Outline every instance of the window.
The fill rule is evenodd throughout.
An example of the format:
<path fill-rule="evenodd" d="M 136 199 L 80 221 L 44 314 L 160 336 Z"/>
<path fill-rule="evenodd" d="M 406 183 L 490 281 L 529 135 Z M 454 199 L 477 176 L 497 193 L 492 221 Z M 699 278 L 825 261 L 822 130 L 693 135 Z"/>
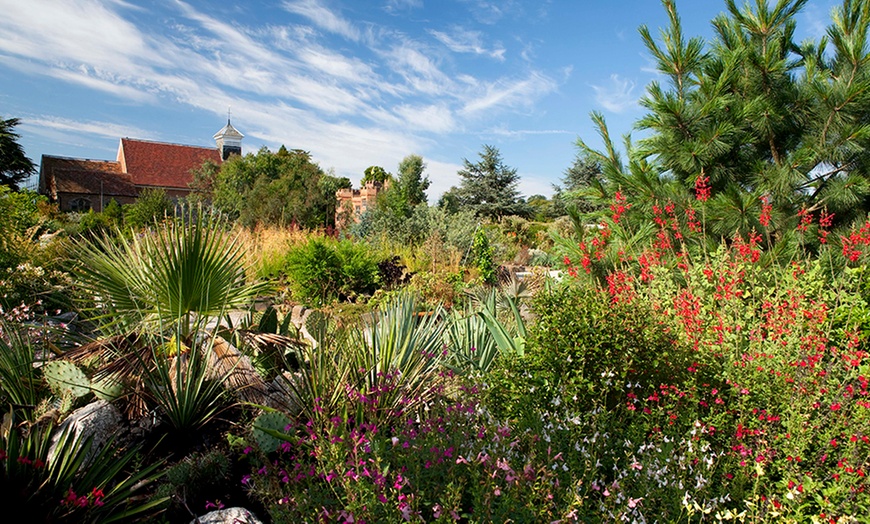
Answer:
<path fill-rule="evenodd" d="M 88 211 L 92 209 L 90 199 L 86 198 L 76 198 L 70 202 L 69 210 L 75 212 L 84 212 Z"/>

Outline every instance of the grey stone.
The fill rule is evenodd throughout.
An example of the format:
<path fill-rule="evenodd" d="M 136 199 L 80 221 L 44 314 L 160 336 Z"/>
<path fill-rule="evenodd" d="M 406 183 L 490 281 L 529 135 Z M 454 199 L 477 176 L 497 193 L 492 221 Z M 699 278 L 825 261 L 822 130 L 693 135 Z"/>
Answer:
<path fill-rule="evenodd" d="M 48 462 L 51 463 L 56 458 L 57 448 L 61 437 L 65 431 L 69 431 L 71 439 L 84 443 L 85 439 L 92 438 L 92 443 L 89 453 L 84 462 L 83 466 L 115 435 L 119 432 L 123 422 L 123 418 L 117 407 L 105 400 L 98 400 L 74 411 L 62 422 L 54 433 L 48 455 Z"/>
<path fill-rule="evenodd" d="M 213 511 L 205 515 L 193 520 L 190 524 L 263 524 L 255 515 L 245 508 L 238 507 L 230 508 Z"/>
<path fill-rule="evenodd" d="M 296 392 L 290 384 L 292 383 L 298 387 L 303 379 L 301 372 L 290 372 L 286 371 L 280 376 L 276 376 L 269 385 L 266 405 L 273 408 L 281 410 L 291 416 L 295 416 L 302 412 L 302 404 Z"/>

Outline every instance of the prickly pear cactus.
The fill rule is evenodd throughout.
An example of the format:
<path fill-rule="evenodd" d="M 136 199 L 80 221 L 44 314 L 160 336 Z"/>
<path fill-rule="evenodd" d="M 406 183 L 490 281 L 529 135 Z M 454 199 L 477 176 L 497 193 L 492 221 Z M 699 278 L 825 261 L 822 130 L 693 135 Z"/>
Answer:
<path fill-rule="evenodd" d="M 122 396 L 124 392 L 124 388 L 123 384 L 111 376 L 102 379 L 93 381 L 91 387 L 96 397 L 103 400 L 112 401 Z"/>
<path fill-rule="evenodd" d="M 69 362 L 61 360 L 56 360 L 45 363 L 42 368 L 44 378 L 53 392 L 60 395 L 67 393 L 75 397 L 81 397 L 87 395 L 91 390 L 91 386 L 90 381 L 84 373 L 76 366 Z"/>
<path fill-rule="evenodd" d="M 291 423 L 291 419 L 285 415 L 279 412 L 266 412 L 258 416 L 253 423 L 253 437 L 262 452 L 269 453 L 276 451 L 281 443 L 286 441 L 266 432 L 265 430 L 274 431 L 284 433 L 287 425 Z"/>

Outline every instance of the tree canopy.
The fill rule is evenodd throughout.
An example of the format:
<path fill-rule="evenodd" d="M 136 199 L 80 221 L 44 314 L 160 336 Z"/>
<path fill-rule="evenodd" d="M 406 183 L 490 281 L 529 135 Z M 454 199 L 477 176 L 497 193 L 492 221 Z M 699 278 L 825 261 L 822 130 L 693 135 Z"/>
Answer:
<path fill-rule="evenodd" d="M 378 205 L 397 217 L 406 218 L 410 216 L 416 206 L 426 202 L 426 191 L 430 184 L 429 178 L 423 175 L 426 166 L 421 156 L 412 154 L 407 156 L 398 164 L 398 175 L 395 180 L 390 183 L 379 200 Z"/>
<path fill-rule="evenodd" d="M 457 173 L 462 178 L 460 187 L 451 189 L 441 200 L 445 203 L 453 200 L 460 206 L 474 211 L 478 216 L 495 219 L 510 215 L 529 216 L 530 210 L 522 198 L 517 187 L 519 180 L 516 169 L 508 166 L 503 162 L 500 151 L 494 146 L 484 145 L 478 162 L 473 163 L 463 158 L 464 167 Z"/>
<path fill-rule="evenodd" d="M 4 119 L 0 118 L 0 185 L 5 185 L 16 191 L 19 189 L 19 184 L 36 171 L 34 163 L 28 158 L 19 142 L 20 135 L 13 130 L 21 121 L 17 118 Z"/>
<path fill-rule="evenodd" d="M 640 104 L 649 111 L 635 126 L 649 134 L 635 145 L 626 139 L 627 164 L 620 158 L 601 115 L 592 114 L 606 147 L 599 152 L 578 141 L 583 152 L 601 165 L 605 183 L 597 192 L 606 200 L 618 191 L 631 200 L 636 211 L 648 210 L 656 203 L 693 199 L 696 184 L 708 191 L 707 221 L 714 236 L 761 229 L 761 209 L 769 207 L 771 239 L 785 239 L 796 227 L 799 214 L 822 213 L 835 216 L 834 225 L 847 225 L 870 210 L 870 51 L 867 40 L 870 23 L 870 1 L 845 0 L 835 9 L 825 38 L 798 43 L 795 39 L 796 19 L 808 0 L 757 1 L 738 6 L 735 0 L 725 0 L 727 11 L 712 20 L 715 35 L 711 42 L 685 36 L 674 0 L 662 0 L 670 21 L 657 40 L 645 25 L 639 33 L 665 80 L 650 83 Z"/>
<path fill-rule="evenodd" d="M 369 182 L 374 182 L 383 184 L 385 182 L 392 179 L 392 175 L 382 167 L 373 165 L 367 168 L 364 172 L 364 176 L 361 180 L 361 185 L 364 186 Z"/>
<path fill-rule="evenodd" d="M 334 226 L 335 202 L 335 193 L 339 188 L 351 186 L 350 180 L 329 175 L 313 162 L 309 153 L 298 149 L 288 150 L 283 146 L 274 154 L 268 148 L 262 147 L 257 153 L 231 157 L 220 166 L 207 162 L 194 173 L 194 188 L 199 190 L 200 197 L 211 201 L 217 209 L 249 226 L 258 223 L 296 225 L 309 228 Z"/>

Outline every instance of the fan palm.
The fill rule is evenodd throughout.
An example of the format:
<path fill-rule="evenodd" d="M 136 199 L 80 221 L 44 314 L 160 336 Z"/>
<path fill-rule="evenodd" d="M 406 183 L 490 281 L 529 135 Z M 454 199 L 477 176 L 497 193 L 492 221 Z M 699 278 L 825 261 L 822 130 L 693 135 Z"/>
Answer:
<path fill-rule="evenodd" d="M 222 395 L 221 384 L 230 384 L 235 392 L 259 392 L 251 400 L 257 400 L 266 387 L 247 358 L 223 339 L 209 330 L 229 310 L 247 307 L 264 286 L 248 283 L 240 245 L 226 235 L 217 220 L 201 213 L 188 212 L 178 221 L 166 221 L 151 231 L 115 239 L 104 237 L 92 243 L 79 243 L 82 263 L 77 272 L 83 287 L 97 304 L 91 308 L 107 339 L 78 349 L 66 357 L 76 359 L 98 356 L 104 363 L 96 374 L 132 386 L 136 398 L 157 403 L 172 425 L 185 430 L 201 426 L 218 411 Z"/>
<path fill-rule="evenodd" d="M 242 248 L 222 231 L 217 220 L 200 213 L 189 212 L 179 221 L 166 221 L 154 230 L 130 236 L 102 237 L 92 243 L 82 242 L 78 245 L 81 263 L 77 273 L 83 288 L 97 303 L 93 309 L 104 330 L 117 333 L 160 329 L 161 325 L 181 328 L 178 334 L 186 342 L 204 320 L 218 317 L 227 310 L 246 306 L 264 289 L 263 285 L 247 283 Z"/>

